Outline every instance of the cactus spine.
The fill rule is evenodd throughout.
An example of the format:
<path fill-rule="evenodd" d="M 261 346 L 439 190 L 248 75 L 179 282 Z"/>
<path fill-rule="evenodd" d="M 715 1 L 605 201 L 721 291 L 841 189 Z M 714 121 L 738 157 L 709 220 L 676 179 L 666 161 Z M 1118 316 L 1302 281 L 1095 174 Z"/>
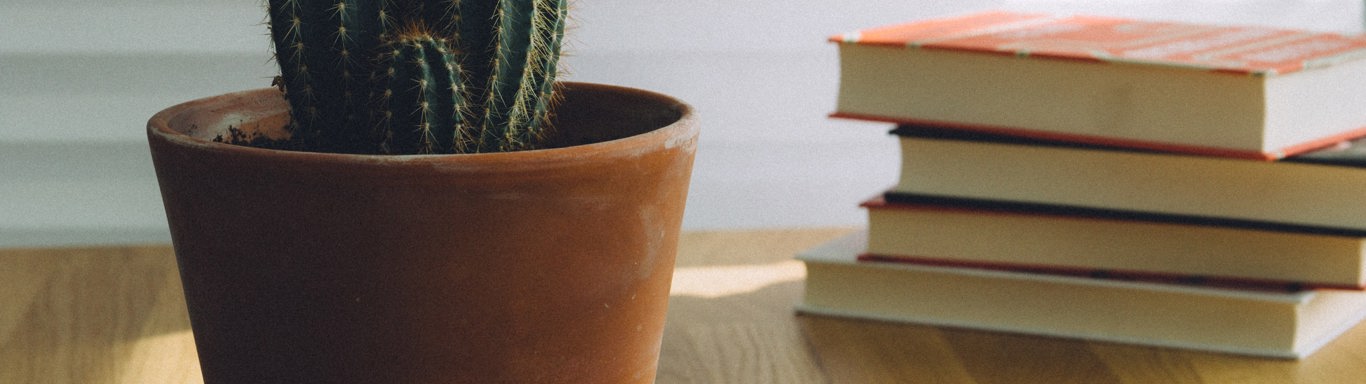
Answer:
<path fill-rule="evenodd" d="M 567 0 L 269 0 L 270 25 L 286 97 L 291 106 L 293 138 L 308 150 L 359 153 L 451 153 L 509 151 L 535 148 L 546 134 L 566 16 Z"/>

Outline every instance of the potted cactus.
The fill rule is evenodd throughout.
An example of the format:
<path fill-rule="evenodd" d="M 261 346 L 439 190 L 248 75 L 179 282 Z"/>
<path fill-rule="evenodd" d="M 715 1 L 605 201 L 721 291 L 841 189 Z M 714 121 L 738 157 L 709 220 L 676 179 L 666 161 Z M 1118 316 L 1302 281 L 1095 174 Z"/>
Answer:
<path fill-rule="evenodd" d="M 206 383 L 285 382 L 501 382 L 648 383 L 654 379 L 677 240 L 698 132 L 689 106 L 665 95 L 613 86 L 556 81 L 556 68 L 566 20 L 566 0 L 269 0 L 269 25 L 281 71 L 274 87 L 216 96 L 172 106 L 150 118 L 148 135 Z"/>

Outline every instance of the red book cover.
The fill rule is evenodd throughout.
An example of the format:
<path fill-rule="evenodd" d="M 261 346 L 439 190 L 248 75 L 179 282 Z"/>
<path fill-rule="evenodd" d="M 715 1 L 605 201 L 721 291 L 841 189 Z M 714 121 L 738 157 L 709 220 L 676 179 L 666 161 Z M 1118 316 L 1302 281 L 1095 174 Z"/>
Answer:
<path fill-rule="evenodd" d="M 969 16 L 895 25 L 838 35 L 830 38 L 832 42 L 972 51 L 1008 55 L 1105 62 L 1125 62 L 1176 66 L 1259 75 L 1284 74 L 1366 56 L 1366 38 L 1337 34 L 1284 30 L 1251 26 L 1216 26 L 1079 15 L 1065 16 L 1004 12 L 988 12 Z"/>
<path fill-rule="evenodd" d="M 1354 105 L 1366 99 L 1366 63 L 1366 37 L 1360 36 L 1248 26 L 1207 25 L 1094 16 L 987 12 L 866 29 L 832 36 L 829 40 L 841 46 L 841 92 L 834 117 L 940 126 L 982 132 L 1064 141 L 1226 157 L 1275 160 L 1366 135 L 1366 119 Z M 1054 63 L 1055 72 L 1041 72 L 1040 66 L 1019 63 Z M 966 59 L 962 54 L 995 59 Z M 862 48 L 847 54 L 845 48 Z"/>

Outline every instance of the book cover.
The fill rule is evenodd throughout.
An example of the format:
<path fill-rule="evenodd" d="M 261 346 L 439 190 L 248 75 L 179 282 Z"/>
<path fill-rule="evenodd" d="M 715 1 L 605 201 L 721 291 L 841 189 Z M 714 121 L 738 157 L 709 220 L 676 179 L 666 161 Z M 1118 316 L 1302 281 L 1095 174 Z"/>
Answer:
<path fill-rule="evenodd" d="M 830 37 L 841 49 L 840 91 L 834 117 L 938 125 L 962 129 L 1066 141 L 1231 157 L 1275 159 L 1320 148 L 1366 134 L 1366 116 L 1355 107 L 1366 102 L 1366 37 L 1242 26 L 1219 26 L 1088 16 L 990 12 L 861 30 Z"/>
<path fill-rule="evenodd" d="M 1310 68 L 1323 67 L 1366 57 L 1366 39 L 1334 33 L 1321 33 L 1248 26 L 1220 26 L 1081 15 L 1057 15 L 995 11 L 956 17 L 882 27 L 847 33 L 831 37 L 831 42 L 880 46 L 951 50 L 1023 57 L 1168 66 L 1259 76 L 1283 75 Z"/>
<path fill-rule="evenodd" d="M 983 330 L 1292 359 L 1307 357 L 1366 318 L 1366 291 L 1309 290 L 1294 292 L 1269 292 L 1122 281 L 962 268 L 862 262 L 856 256 L 863 252 L 867 234 L 859 231 L 796 255 L 807 267 L 806 295 L 796 307 L 797 313 Z"/>

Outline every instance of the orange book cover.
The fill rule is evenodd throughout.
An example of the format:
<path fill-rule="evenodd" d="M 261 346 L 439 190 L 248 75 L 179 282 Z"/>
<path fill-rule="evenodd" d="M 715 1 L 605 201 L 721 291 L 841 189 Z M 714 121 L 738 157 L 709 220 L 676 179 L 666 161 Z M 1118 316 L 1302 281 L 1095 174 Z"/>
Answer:
<path fill-rule="evenodd" d="M 966 16 L 887 26 L 833 36 L 831 42 L 944 49 L 1024 56 L 1104 62 L 1121 62 L 1190 67 L 1200 69 L 1260 75 L 1284 74 L 1366 56 L 1366 39 L 1341 34 L 1286 30 L 1249 26 L 1219 26 L 1080 15 L 1060 16 L 997 11 Z"/>
<path fill-rule="evenodd" d="M 1071 77 L 1056 75 L 1038 80 L 1022 80 L 1038 72 L 1016 72 L 1017 61 L 984 61 L 962 70 L 963 61 L 942 65 L 945 59 L 908 58 L 906 64 L 885 57 L 858 55 L 859 64 L 842 55 L 840 106 L 831 116 L 861 120 L 937 125 L 968 130 L 1048 139 L 1218 156 L 1274 160 L 1366 135 L 1366 120 L 1357 107 L 1345 107 L 1366 98 L 1356 79 L 1366 77 L 1366 37 L 1252 26 L 1223 26 L 1080 15 L 1051 15 L 997 11 L 925 20 L 839 34 L 828 39 L 842 47 L 905 48 L 891 51 L 981 54 L 982 57 L 1026 58 L 1028 61 L 1069 63 L 1064 72 L 1113 67 L 1113 71 L 1131 71 L 1133 68 L 1159 68 L 1171 71 L 1144 71 L 1142 75 L 1115 78 L 1111 69 L 1089 70 Z M 1174 73 L 1207 73 L 1219 78 L 1209 84 L 1234 82 L 1226 78 L 1243 78 L 1242 85 L 1225 89 L 1203 88 Z M 1145 82 L 1134 76 L 1167 76 L 1146 78 L 1158 82 L 1136 86 Z M 1326 80 L 1321 70 L 1331 70 L 1333 80 Z M 1269 79 L 1295 78 L 1277 81 L 1273 90 Z M 1171 99 L 1166 105 L 1154 99 Z M 1323 107 L 1333 101 L 1338 107 Z M 1193 84 L 1186 88 L 1171 84 Z"/>

